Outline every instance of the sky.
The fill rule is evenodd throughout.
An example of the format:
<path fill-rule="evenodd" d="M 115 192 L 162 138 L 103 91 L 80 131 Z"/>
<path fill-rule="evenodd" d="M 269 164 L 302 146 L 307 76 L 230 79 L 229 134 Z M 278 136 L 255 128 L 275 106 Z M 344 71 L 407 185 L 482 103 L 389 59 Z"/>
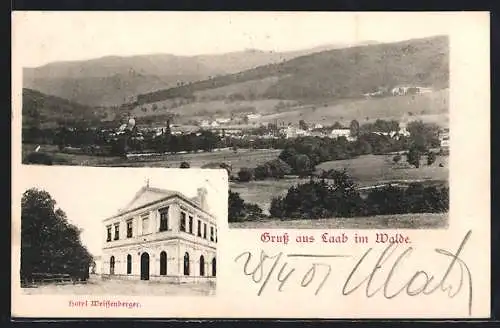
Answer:
<path fill-rule="evenodd" d="M 146 185 L 148 178 L 150 187 L 154 187 L 178 191 L 189 197 L 194 197 L 197 193 L 197 188 L 204 186 L 207 190 L 207 202 L 211 212 L 216 216 L 218 221 L 221 216 L 224 220 L 227 210 L 227 178 L 221 170 L 203 170 L 199 169 L 179 170 L 159 168 L 106 168 L 63 166 L 21 166 L 21 172 L 16 175 L 21 178 L 17 181 L 19 202 L 25 190 L 33 187 L 47 191 L 57 203 L 56 207 L 60 208 L 66 213 L 68 220 L 83 230 L 81 237 L 83 243 L 93 255 L 101 255 L 103 229 L 102 220 L 118 213 L 118 209 L 123 207 L 131 201 L 139 189 Z"/>
<path fill-rule="evenodd" d="M 448 34 L 453 13 L 442 13 L 394 12 L 390 13 L 294 12 L 38 12 L 13 12 L 13 48 L 17 49 L 16 56 L 22 67 L 33 67 L 56 61 L 81 60 L 112 55 L 125 56 L 132 55 L 166 53 L 181 55 L 213 54 L 252 49 L 271 51 L 288 51 L 339 43 L 354 43 L 364 41 L 392 42 L 414 38 Z"/>

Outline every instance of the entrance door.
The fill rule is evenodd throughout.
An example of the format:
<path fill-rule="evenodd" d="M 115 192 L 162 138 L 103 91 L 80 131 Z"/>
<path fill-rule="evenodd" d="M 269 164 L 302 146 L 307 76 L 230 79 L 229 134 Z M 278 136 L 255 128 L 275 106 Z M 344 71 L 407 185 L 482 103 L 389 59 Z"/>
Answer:
<path fill-rule="evenodd" d="M 115 264 L 115 260 L 114 256 L 111 256 L 110 261 L 110 275 L 114 275 Z"/>
<path fill-rule="evenodd" d="M 145 252 L 141 256 L 141 280 L 149 280 L 149 254 Z"/>

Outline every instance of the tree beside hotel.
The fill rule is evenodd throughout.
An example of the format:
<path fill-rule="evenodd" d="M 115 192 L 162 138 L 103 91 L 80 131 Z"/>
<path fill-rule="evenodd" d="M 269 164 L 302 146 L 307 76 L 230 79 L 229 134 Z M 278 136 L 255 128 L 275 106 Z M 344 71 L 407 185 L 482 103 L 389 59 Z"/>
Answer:
<path fill-rule="evenodd" d="M 36 274 L 68 274 L 74 279 L 87 279 L 89 268 L 93 260 L 91 255 L 81 242 L 80 237 L 81 230 L 68 222 L 65 212 L 56 207 L 56 202 L 48 192 L 34 188 L 25 191 L 22 198 L 21 223 L 21 280 L 32 280 Z"/>

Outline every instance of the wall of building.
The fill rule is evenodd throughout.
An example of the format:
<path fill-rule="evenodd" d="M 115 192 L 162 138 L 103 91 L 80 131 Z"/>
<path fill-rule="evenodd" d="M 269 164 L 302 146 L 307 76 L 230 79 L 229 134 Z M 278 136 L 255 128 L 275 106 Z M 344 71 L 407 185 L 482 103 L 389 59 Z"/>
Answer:
<path fill-rule="evenodd" d="M 193 204 L 179 197 L 175 197 L 123 215 L 103 222 L 104 237 L 101 273 L 105 276 L 110 274 L 110 260 L 113 255 L 115 260 L 114 277 L 124 279 L 140 279 L 141 271 L 141 255 L 145 253 L 149 254 L 149 268 L 150 280 L 187 281 L 206 280 L 208 276 L 212 276 L 212 261 L 216 256 L 217 227 L 215 219 L 208 213 L 202 210 Z M 168 226 L 166 231 L 160 231 L 160 209 L 164 209 L 168 205 Z M 166 275 L 160 277 L 160 254 L 163 250 L 167 253 L 167 270 Z M 187 252 L 189 256 L 189 276 L 184 276 L 184 256 Z M 127 220 L 133 221 L 132 237 L 127 238 Z M 127 254 L 132 256 L 132 272 L 127 275 Z M 114 241 L 114 224 L 119 224 L 119 239 Z M 204 277 L 201 277 L 200 266 L 200 259 L 202 255 L 204 260 Z M 142 228 L 142 218 L 148 218 L 149 222 L 147 231 Z M 107 228 L 110 224 L 112 228 L 112 236 L 111 241 L 107 241 Z M 198 221 L 201 225 L 201 236 L 198 235 Z M 189 218 L 192 218 L 192 228 L 190 229 Z M 181 221 L 184 217 L 184 223 L 181 228 Z"/>
<path fill-rule="evenodd" d="M 141 256 L 146 252 L 149 256 L 149 270 L 150 280 L 162 279 L 160 268 L 160 256 L 161 252 L 165 251 L 167 260 L 166 277 L 179 277 L 188 279 L 213 276 L 212 265 L 212 260 L 216 258 L 216 251 L 213 247 L 208 247 L 192 241 L 177 239 L 165 240 L 167 241 L 150 242 L 145 244 L 129 246 L 124 246 L 106 249 L 102 255 L 103 261 L 101 274 L 106 275 L 111 274 L 110 269 L 110 260 L 113 255 L 115 262 L 114 269 L 114 273 L 118 278 L 127 279 L 135 279 L 139 280 L 141 275 Z M 186 253 L 189 254 L 189 275 L 185 278 L 184 269 L 184 258 Z M 130 255 L 132 260 L 131 273 L 127 274 L 127 256 Z M 201 272 L 201 267 L 200 263 L 201 256 L 203 256 L 204 268 L 204 272 Z"/>
<path fill-rule="evenodd" d="M 103 249 L 140 243 L 162 240 L 179 236 L 186 238 L 191 238 L 191 234 L 197 236 L 197 229 L 198 221 L 202 222 L 202 229 L 205 224 L 207 227 L 207 238 L 199 238 L 198 242 L 205 245 L 215 247 L 215 241 L 210 241 L 210 226 L 214 229 L 215 238 L 217 235 L 217 226 L 215 218 L 208 213 L 200 209 L 189 202 L 179 198 L 173 198 L 152 205 L 136 211 L 131 212 L 104 222 L 102 230 L 103 234 Z M 160 232 L 160 210 L 168 206 L 168 230 Z M 133 232 L 131 237 L 127 239 L 127 221 L 132 220 Z M 181 227 L 181 212 L 184 212 L 186 218 L 185 225 L 186 231 L 180 231 Z M 119 224 L 119 239 L 115 241 L 114 224 Z M 148 218 L 148 227 L 147 231 L 143 231 L 142 219 Z M 189 233 L 189 216 L 193 217 L 193 232 Z M 107 242 L 107 227 L 111 225 L 111 240 Z"/>

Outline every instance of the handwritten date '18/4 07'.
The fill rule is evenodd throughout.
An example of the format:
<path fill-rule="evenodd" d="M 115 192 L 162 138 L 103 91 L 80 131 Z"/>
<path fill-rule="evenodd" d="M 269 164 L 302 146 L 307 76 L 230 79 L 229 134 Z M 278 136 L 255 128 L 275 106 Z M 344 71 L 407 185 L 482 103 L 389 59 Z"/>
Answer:
<path fill-rule="evenodd" d="M 396 244 L 392 243 L 383 250 L 374 266 L 370 268 L 369 272 L 363 272 L 363 264 L 372 253 L 373 249 L 369 248 L 356 263 L 343 284 L 342 293 L 345 297 L 364 287 L 366 297 L 372 297 L 380 293 L 385 299 L 392 299 L 405 292 L 408 296 L 429 295 L 439 291 L 447 293 L 448 297 L 453 298 L 459 294 L 467 286 L 469 316 L 472 309 L 472 278 L 468 265 L 459 257 L 471 234 L 470 230 L 465 236 L 455 253 L 442 249 L 435 249 L 436 253 L 443 256 L 443 260 L 450 261 L 446 271 L 440 276 L 436 276 L 420 269 L 402 283 L 391 282 L 395 274 L 404 263 L 404 259 L 408 257 L 414 251 L 413 247 L 408 247 L 401 252 L 391 266 L 384 265 L 387 260 L 395 257 Z M 333 258 L 353 258 L 349 255 L 287 254 L 280 252 L 271 256 L 262 251 L 259 258 L 254 259 L 255 255 L 247 250 L 236 257 L 234 262 L 243 261 L 243 271 L 245 275 L 250 276 L 253 282 L 260 285 L 257 295 L 261 296 L 272 277 L 278 282 L 278 291 L 282 291 L 285 285 L 293 275 L 296 275 L 296 269 L 285 259 L 290 258 L 308 258 L 315 261 L 311 265 L 306 273 L 299 276 L 300 287 L 315 287 L 314 291 L 315 295 L 319 293 L 331 275 L 332 266 L 324 261 L 320 263 L 320 259 Z M 373 281 L 377 273 L 385 275 L 385 281 L 381 286 L 375 287 Z M 451 281 L 450 273 L 455 269 L 460 269 L 459 281 Z"/>

